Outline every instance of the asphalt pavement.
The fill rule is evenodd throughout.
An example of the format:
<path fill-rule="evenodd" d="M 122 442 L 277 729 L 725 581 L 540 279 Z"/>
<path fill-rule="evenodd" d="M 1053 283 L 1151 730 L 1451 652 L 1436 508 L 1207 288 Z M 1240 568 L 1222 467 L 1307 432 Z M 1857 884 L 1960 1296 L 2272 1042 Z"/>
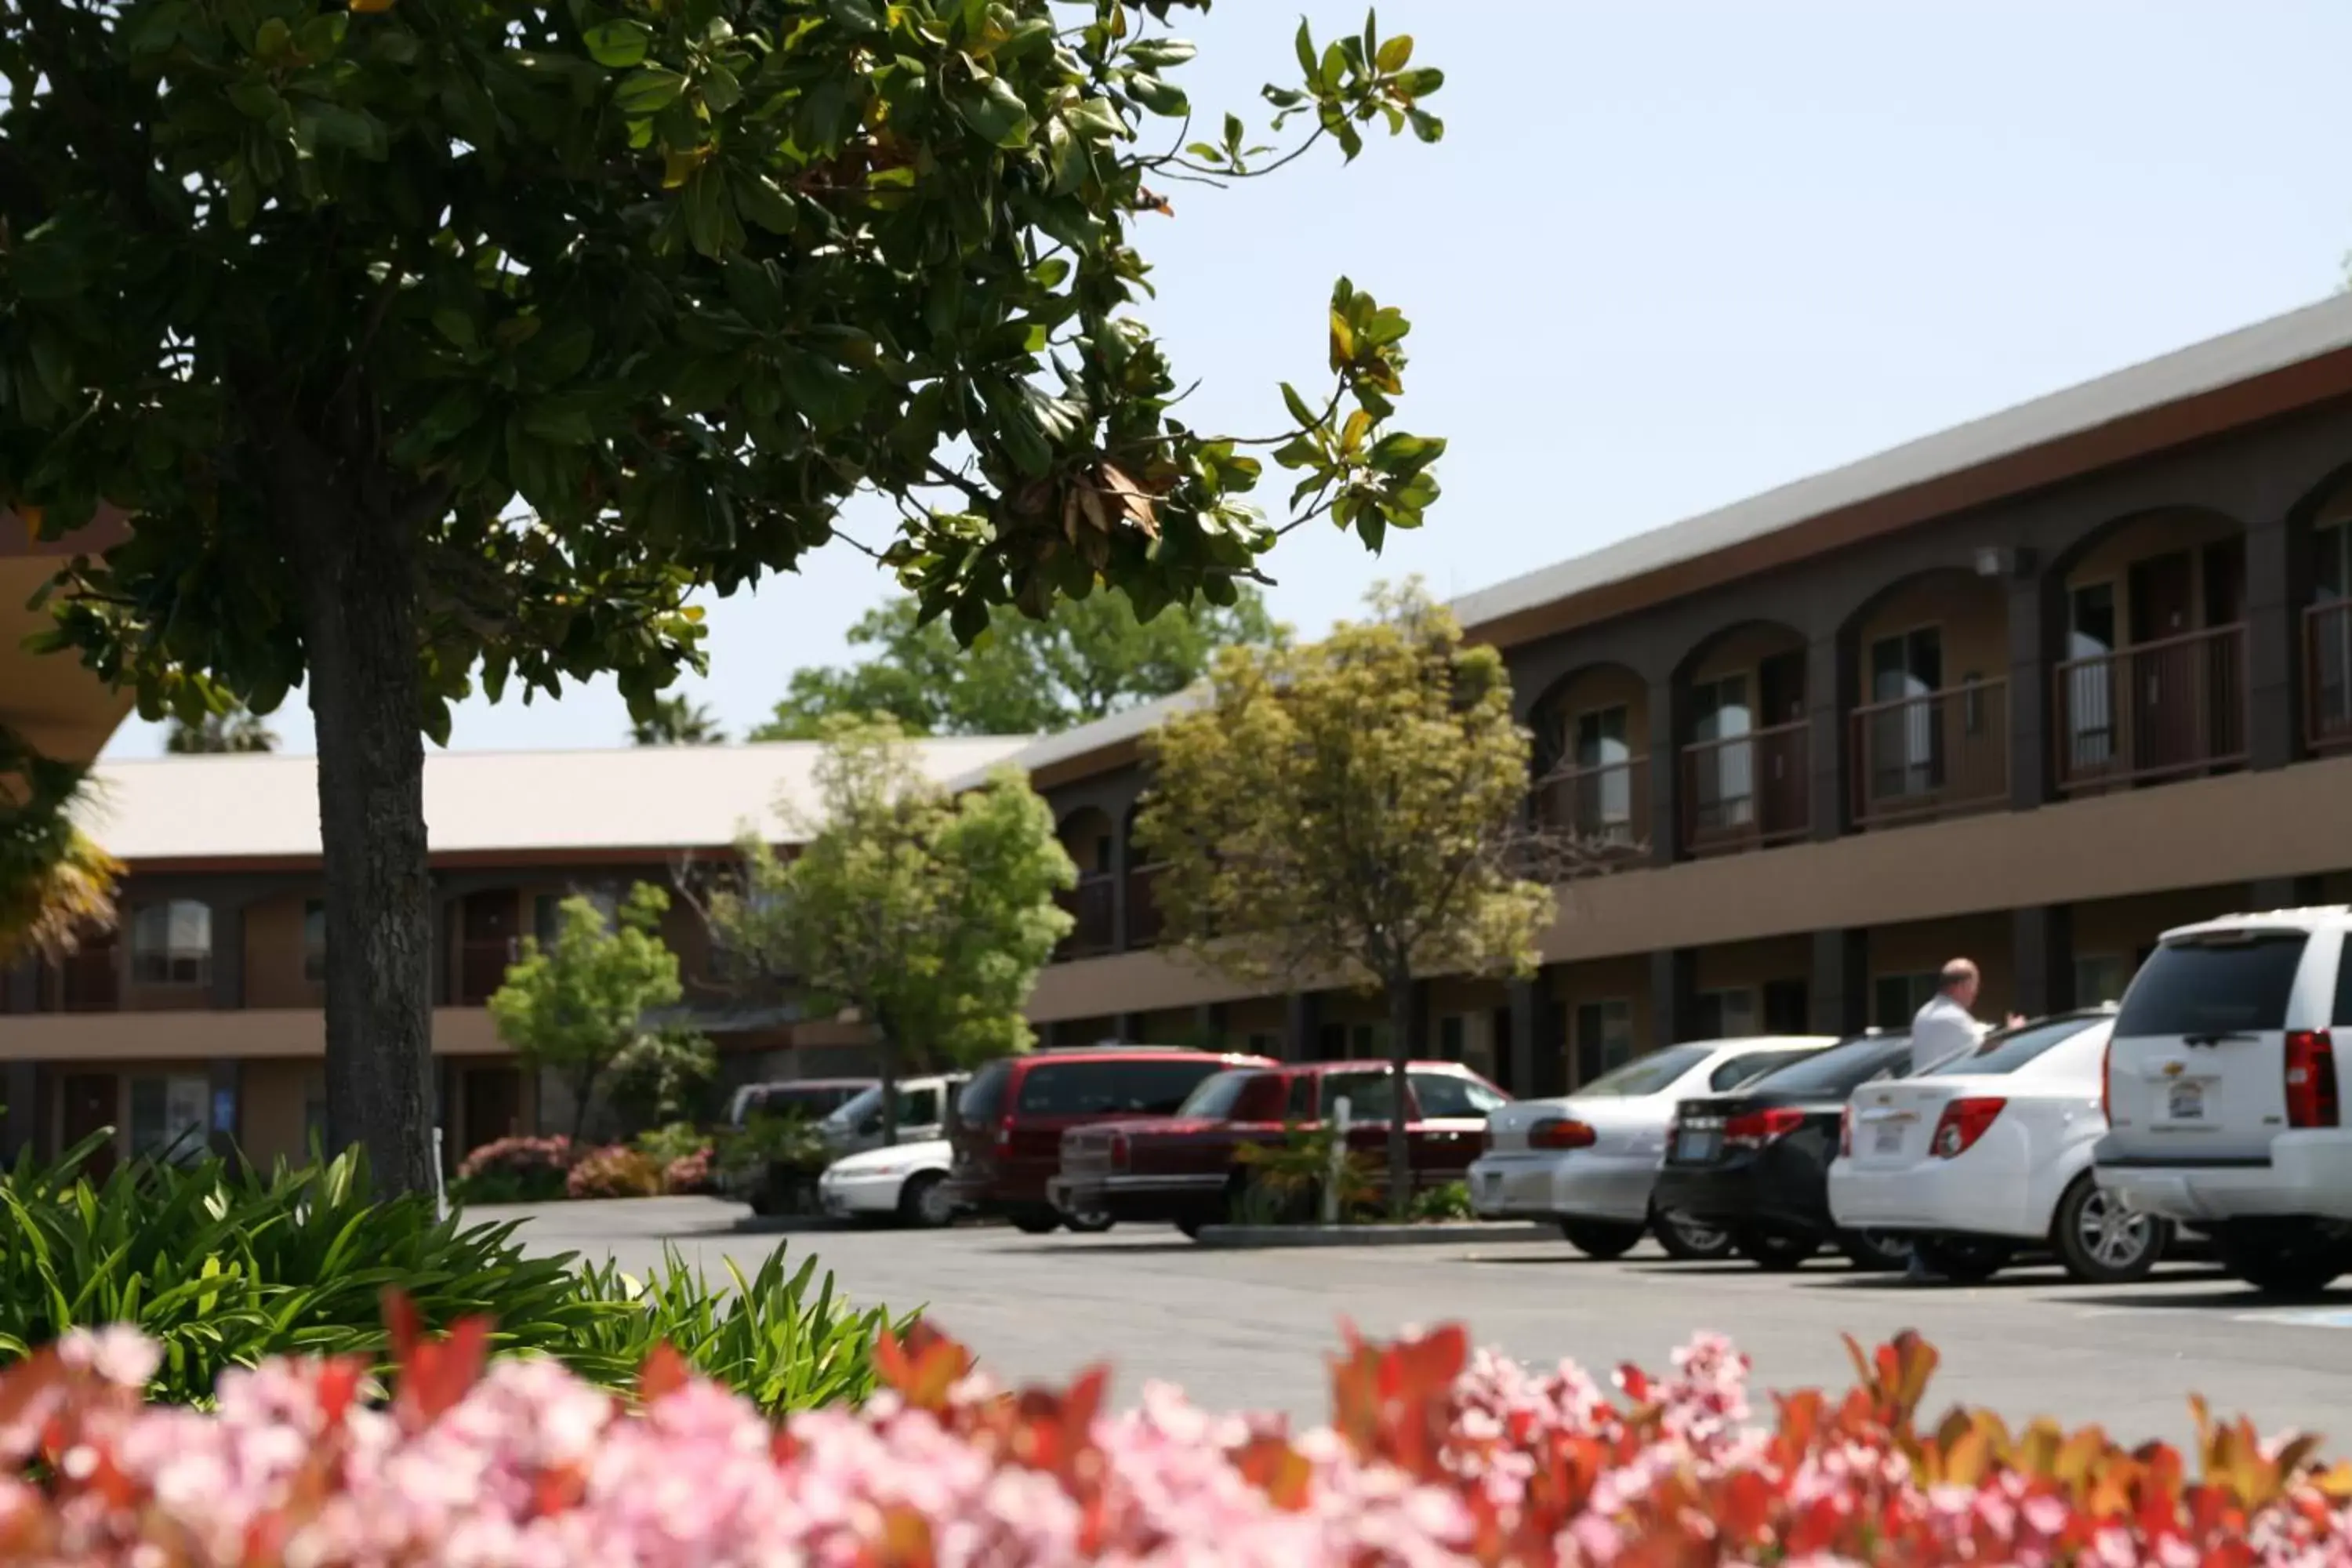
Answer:
<path fill-rule="evenodd" d="M 2201 1392 L 2220 1414 L 2250 1414 L 2263 1431 L 2319 1430 L 2352 1454 L 2352 1288 L 2294 1307 L 2268 1304 L 2209 1268 L 2169 1264 L 2141 1286 L 2074 1286 L 2053 1268 L 2021 1268 L 1978 1287 L 1916 1286 L 1896 1276 L 1861 1274 L 1830 1254 L 1793 1275 L 1768 1275 L 1745 1263 L 1679 1265 L 1646 1248 L 1604 1264 L 1549 1242 L 1236 1252 L 1202 1249 L 1166 1228 L 1122 1229 L 1099 1237 L 1032 1237 L 985 1226 L 928 1233 L 857 1229 L 746 1234 L 733 1228 L 741 1208 L 702 1198 L 552 1205 L 531 1211 L 522 1237 L 533 1249 L 615 1256 L 632 1272 L 657 1266 L 667 1247 L 722 1277 L 722 1258 L 754 1267 L 780 1244 L 792 1258 L 814 1250 L 854 1300 L 927 1311 L 1005 1381 L 1063 1381 L 1094 1361 L 1114 1365 L 1116 1398 L 1131 1399 L 1147 1379 L 1174 1382 L 1208 1406 L 1276 1409 L 1313 1421 L 1328 1411 L 1327 1352 L 1337 1347 L 1343 1318 L 1372 1336 L 1451 1321 L 1466 1321 L 1476 1341 L 1536 1364 L 1572 1358 L 1600 1375 L 1628 1361 L 1663 1372 L 1673 1350 L 1700 1330 L 1727 1332 L 1752 1360 L 1759 1410 L 1763 1389 L 1846 1385 L 1853 1376 L 1841 1332 L 1869 1344 L 1912 1327 L 1937 1345 L 1943 1361 L 1928 1403 L 1988 1405 L 2013 1422 L 2047 1413 L 2072 1423 L 2098 1422 L 2121 1439 L 2189 1439 L 2189 1395 Z"/>

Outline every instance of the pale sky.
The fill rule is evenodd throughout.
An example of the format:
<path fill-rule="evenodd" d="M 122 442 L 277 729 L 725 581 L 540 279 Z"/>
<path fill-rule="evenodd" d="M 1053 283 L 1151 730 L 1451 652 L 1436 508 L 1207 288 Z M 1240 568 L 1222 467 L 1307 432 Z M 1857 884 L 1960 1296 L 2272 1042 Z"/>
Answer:
<path fill-rule="evenodd" d="M 1342 271 L 1413 319 L 1404 426 L 1450 438 L 1442 500 L 1423 532 L 1391 536 L 1380 560 L 1318 525 L 1288 538 L 1267 563 L 1276 613 L 1310 632 L 1351 611 L 1371 581 L 1418 573 L 1445 595 L 1474 589 L 2289 309 L 2332 290 L 2352 242 L 2352 169 L 2335 113 L 2352 47 L 2352 5 L 2280 1 L 2034 0 L 1662 3 L 1658 0 L 1388 0 L 1381 22 L 1447 72 L 1442 145 L 1377 142 L 1352 168 L 1315 155 L 1265 184 L 1227 193 L 1177 187 L 1175 218 L 1142 229 L 1162 295 L 1145 308 L 1185 377 L 1205 378 L 1187 412 L 1198 426 L 1255 433 L 1280 420 L 1277 381 L 1319 379 L 1327 291 Z M 865 557 L 837 545 L 759 593 L 711 605 L 711 674 L 687 688 L 736 733 L 764 717 L 796 667 L 841 661 L 846 627 L 893 588 Z M 1229 105 L 1263 119 L 1256 85 L 1290 70 L 1296 5 L 1229 0 L 1185 27 L 1202 53 L 1180 77 L 1211 125 Z M 625 740 L 625 708 L 605 682 L 531 705 L 468 703 L 454 724 L 455 749 L 594 747 Z M 299 694 L 271 721 L 287 750 L 312 749 Z M 1360 24 L 1361 7 L 1307 0 L 1319 34 Z M 161 733 L 133 721 L 108 754 L 154 754 Z M 872 543 L 887 520 L 868 507 L 846 525 Z"/>

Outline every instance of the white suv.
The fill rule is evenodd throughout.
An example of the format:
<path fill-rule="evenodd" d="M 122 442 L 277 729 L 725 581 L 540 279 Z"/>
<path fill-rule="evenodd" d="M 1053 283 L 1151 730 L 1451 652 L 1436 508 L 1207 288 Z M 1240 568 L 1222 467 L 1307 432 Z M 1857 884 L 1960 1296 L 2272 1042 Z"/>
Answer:
<path fill-rule="evenodd" d="M 2352 1131 L 2343 1114 L 2338 1035 L 2352 1042 L 2352 960 L 2345 951 L 2352 909 L 2336 907 L 2230 916 L 2168 932 L 2129 985 L 2115 1025 L 2103 1078 L 2110 1130 L 2095 1150 L 2096 1180 L 2130 1207 L 2209 1231 L 2231 1272 L 2263 1291 L 2309 1292 L 2352 1268 Z"/>

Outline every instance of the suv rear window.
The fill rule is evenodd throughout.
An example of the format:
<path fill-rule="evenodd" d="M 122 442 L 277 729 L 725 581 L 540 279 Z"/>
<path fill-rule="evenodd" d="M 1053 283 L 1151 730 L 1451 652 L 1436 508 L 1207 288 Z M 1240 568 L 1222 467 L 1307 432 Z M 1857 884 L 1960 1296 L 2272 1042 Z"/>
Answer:
<path fill-rule="evenodd" d="M 1147 1060 L 1062 1060 L 1035 1062 L 1021 1079 L 1016 1109 L 1019 1114 L 1040 1116 L 1172 1115 L 1198 1084 L 1223 1068 L 1214 1058 Z"/>
<path fill-rule="evenodd" d="M 2096 1018 L 2074 1018 L 2033 1026 L 1989 1037 L 1976 1049 L 1939 1063 L 1918 1076 L 1999 1075 L 2014 1072 L 2065 1041 L 2095 1026 Z"/>
<path fill-rule="evenodd" d="M 1002 1060 L 986 1065 L 970 1082 L 957 1102 L 956 1114 L 959 1122 L 973 1125 L 983 1125 L 995 1120 L 1003 1106 L 1007 1080 L 1011 1072 L 1011 1062 Z"/>
<path fill-rule="evenodd" d="M 1909 1043 L 1906 1037 L 1880 1037 L 1853 1040 L 1825 1049 L 1739 1086 L 1741 1091 L 1842 1100 L 1891 1065 L 1908 1060 Z"/>
<path fill-rule="evenodd" d="M 2142 966 L 2126 991 L 2114 1031 L 2117 1037 L 2213 1034 L 2284 1029 L 2294 979 L 2309 941 L 2306 933 L 2295 931 L 2264 931 L 2198 938 L 2161 944 Z"/>

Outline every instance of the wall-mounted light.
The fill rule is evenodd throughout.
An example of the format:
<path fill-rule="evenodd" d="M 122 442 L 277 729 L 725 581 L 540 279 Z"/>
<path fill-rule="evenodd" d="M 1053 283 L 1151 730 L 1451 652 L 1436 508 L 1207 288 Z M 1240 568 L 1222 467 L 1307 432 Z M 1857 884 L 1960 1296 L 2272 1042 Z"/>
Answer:
<path fill-rule="evenodd" d="M 2008 552 L 2000 546 L 1985 546 L 1978 549 L 1975 555 L 1975 569 L 1979 576 L 1990 579 L 1999 578 L 2006 574 L 2008 567 Z"/>

